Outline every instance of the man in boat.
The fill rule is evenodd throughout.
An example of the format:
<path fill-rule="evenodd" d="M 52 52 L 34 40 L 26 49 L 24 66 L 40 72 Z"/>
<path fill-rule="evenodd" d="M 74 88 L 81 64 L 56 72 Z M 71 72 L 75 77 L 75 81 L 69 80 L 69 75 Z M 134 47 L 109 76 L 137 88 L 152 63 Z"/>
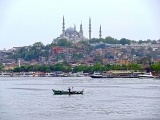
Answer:
<path fill-rule="evenodd" d="M 70 95 L 71 92 L 71 88 L 70 87 L 68 89 Z"/>

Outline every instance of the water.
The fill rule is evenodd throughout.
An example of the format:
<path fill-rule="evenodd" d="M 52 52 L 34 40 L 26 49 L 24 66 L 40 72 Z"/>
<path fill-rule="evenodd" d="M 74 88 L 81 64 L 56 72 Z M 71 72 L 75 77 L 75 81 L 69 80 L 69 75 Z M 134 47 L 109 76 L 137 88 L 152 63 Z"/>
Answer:
<path fill-rule="evenodd" d="M 160 79 L 147 79 L 130 78 L 121 79 L 123 78 L 98 79 L 94 79 L 87 77 L 41 77 L 37 78 L 27 77 L 0 77 L 0 120 L 56 120 L 54 119 L 61 120 L 160 120 Z M 84 95 L 53 95 L 52 88 L 57 89 L 63 90 L 67 90 L 70 85 L 70 87 L 74 86 L 73 90 L 80 90 L 84 89 Z"/>

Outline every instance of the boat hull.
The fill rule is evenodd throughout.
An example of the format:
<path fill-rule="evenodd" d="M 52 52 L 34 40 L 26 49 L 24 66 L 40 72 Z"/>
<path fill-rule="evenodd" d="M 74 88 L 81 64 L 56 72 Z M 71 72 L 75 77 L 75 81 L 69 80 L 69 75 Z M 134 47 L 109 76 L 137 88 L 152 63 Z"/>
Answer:
<path fill-rule="evenodd" d="M 52 90 L 55 95 L 59 95 L 68 94 L 70 95 L 75 94 L 83 94 L 83 91 L 74 91 L 68 92 L 70 91 L 57 90 L 52 89 Z"/>
<path fill-rule="evenodd" d="M 153 76 L 138 76 L 138 78 L 156 78 Z"/>
<path fill-rule="evenodd" d="M 91 76 L 89 77 L 96 78 L 113 78 L 113 76 Z"/>
<path fill-rule="evenodd" d="M 98 72 L 94 72 L 90 77 L 95 78 L 113 78 L 113 75 L 107 74 L 103 74 Z"/>
<path fill-rule="evenodd" d="M 146 73 L 144 74 L 138 75 L 138 78 L 154 78 L 156 76 L 153 76 L 151 72 L 150 73 Z"/>

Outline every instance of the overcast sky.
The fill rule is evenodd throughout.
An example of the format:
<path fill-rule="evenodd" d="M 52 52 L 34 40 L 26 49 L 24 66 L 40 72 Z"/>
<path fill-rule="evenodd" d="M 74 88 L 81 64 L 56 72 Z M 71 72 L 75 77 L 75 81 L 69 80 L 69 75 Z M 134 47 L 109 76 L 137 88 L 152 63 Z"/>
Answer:
<path fill-rule="evenodd" d="M 126 38 L 132 40 L 148 40 L 146 39 L 156 40 L 160 39 L 160 0 L 0 0 L 0 50 L 5 49 L 3 48 L 9 49 L 15 47 L 32 45 L 36 42 L 41 42 L 45 44 L 50 44 L 54 38 L 58 37 L 62 32 L 62 26 L 63 14 L 65 19 L 65 28 L 76 25 L 76 29 L 79 31 L 81 20 L 83 26 L 84 36 L 88 38 L 89 37 L 88 28 L 89 21 L 89 17 L 91 17 L 92 29 L 92 38 L 99 38 L 99 28 L 101 23 L 102 31 L 102 37 L 104 38 L 110 36 L 117 39 Z"/>

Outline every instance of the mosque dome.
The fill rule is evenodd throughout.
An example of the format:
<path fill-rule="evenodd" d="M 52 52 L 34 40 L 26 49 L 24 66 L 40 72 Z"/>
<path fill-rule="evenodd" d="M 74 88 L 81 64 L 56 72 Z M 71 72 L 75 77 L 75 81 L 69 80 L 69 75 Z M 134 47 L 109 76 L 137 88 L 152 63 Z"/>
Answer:
<path fill-rule="evenodd" d="M 67 33 L 71 35 L 74 34 L 74 28 L 70 27 L 68 28 L 67 28 L 65 32 L 66 32 L 66 35 Z"/>

